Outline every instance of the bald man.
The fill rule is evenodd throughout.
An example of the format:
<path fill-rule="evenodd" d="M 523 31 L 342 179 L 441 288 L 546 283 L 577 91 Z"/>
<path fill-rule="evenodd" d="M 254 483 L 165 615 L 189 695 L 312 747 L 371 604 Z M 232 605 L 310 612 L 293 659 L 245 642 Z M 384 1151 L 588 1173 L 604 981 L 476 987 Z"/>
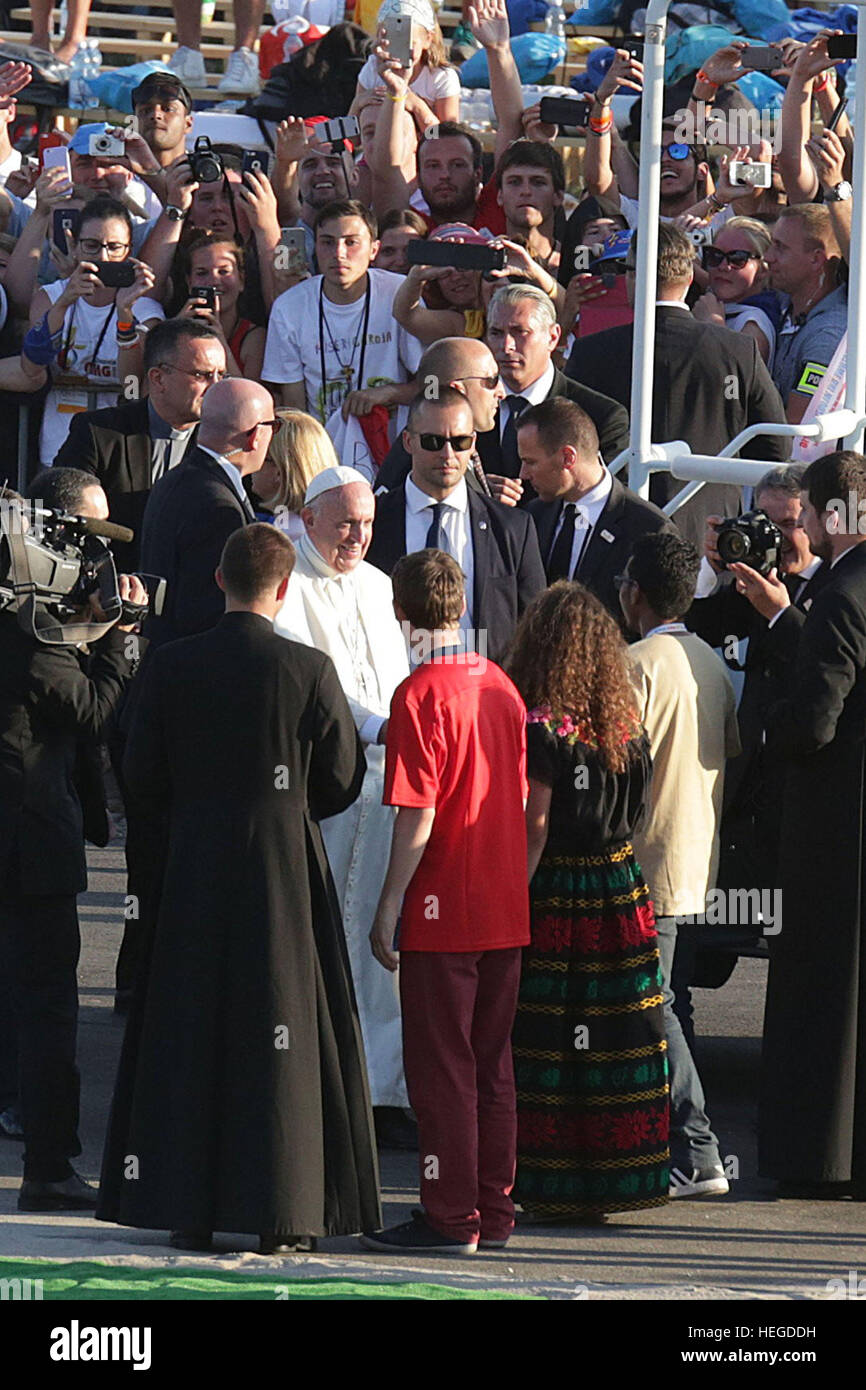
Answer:
<path fill-rule="evenodd" d="M 428 347 L 421 359 L 416 376 L 418 391 L 428 399 L 436 399 L 440 388 L 449 385 L 466 397 L 472 411 L 475 434 L 491 436 L 496 424 L 499 405 L 505 394 L 497 364 L 489 348 L 484 342 L 463 337 L 442 338 Z M 485 475 L 483 463 L 476 452 L 473 461 L 473 468 L 467 471 L 467 484 L 477 490 L 513 505 L 520 497 L 520 489 L 512 487 L 514 480 Z M 384 488 L 390 491 L 401 486 L 411 470 L 411 458 L 403 442 L 401 432 L 377 474 L 377 492 Z M 511 483 L 513 495 L 504 495 L 499 483 Z"/>
<path fill-rule="evenodd" d="M 221 618 L 224 600 L 214 576 L 225 542 L 232 533 L 256 519 L 243 480 L 261 468 L 274 432 L 278 428 L 272 395 L 259 383 L 239 378 L 227 378 L 213 385 L 204 396 L 197 446 L 180 465 L 155 484 L 147 504 L 142 527 L 141 564 L 143 573 L 159 575 L 168 581 L 162 613 L 148 615 L 143 632 L 153 646 L 209 629 Z"/>

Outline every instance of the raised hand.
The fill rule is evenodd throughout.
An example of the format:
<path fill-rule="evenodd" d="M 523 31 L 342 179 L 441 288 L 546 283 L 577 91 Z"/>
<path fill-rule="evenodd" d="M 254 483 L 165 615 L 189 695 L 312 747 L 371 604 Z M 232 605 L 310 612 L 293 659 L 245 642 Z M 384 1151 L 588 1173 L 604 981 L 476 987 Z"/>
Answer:
<path fill-rule="evenodd" d="M 468 15 L 470 27 L 474 37 L 485 48 L 497 48 L 509 45 L 510 29 L 506 0 L 477 0 L 476 4 L 469 7 Z"/>

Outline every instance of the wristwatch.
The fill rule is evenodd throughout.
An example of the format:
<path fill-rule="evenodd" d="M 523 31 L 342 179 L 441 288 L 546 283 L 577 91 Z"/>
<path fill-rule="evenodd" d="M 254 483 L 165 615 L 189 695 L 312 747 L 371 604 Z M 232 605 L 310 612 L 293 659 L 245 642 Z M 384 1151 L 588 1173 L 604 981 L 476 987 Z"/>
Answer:
<path fill-rule="evenodd" d="M 852 185 L 849 181 L 843 180 L 830 190 L 825 190 L 824 197 L 824 202 L 838 202 L 847 201 L 851 199 L 853 195 L 853 190 Z"/>
<path fill-rule="evenodd" d="M 168 219 L 172 221 L 177 222 L 184 220 L 185 216 L 184 210 L 174 205 L 166 205 L 163 210 Z"/>

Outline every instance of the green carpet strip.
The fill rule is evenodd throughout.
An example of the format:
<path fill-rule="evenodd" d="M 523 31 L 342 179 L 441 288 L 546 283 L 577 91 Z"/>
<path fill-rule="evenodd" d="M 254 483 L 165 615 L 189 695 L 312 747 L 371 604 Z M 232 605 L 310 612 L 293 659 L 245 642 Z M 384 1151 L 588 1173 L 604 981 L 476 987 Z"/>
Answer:
<path fill-rule="evenodd" d="M 300 1299 L 337 1300 L 514 1300 L 537 1299 L 536 1295 L 498 1290 L 475 1290 L 428 1283 L 383 1282 L 315 1277 L 307 1279 L 221 1270 L 211 1271 L 105 1265 L 96 1261 L 66 1263 L 46 1260 L 20 1261 L 0 1258 L 0 1301 L 36 1299 L 40 1296 L 34 1282 L 41 1279 L 41 1296 L 44 1301 L 225 1300 L 294 1301 Z"/>

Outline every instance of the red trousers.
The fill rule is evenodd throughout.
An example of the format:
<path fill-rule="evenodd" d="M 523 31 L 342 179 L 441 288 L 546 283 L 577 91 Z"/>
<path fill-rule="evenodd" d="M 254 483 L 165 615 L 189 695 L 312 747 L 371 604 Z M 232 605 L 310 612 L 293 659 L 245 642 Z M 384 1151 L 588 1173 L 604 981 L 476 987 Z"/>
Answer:
<path fill-rule="evenodd" d="M 441 1234 L 466 1241 L 478 1236 L 487 1240 L 506 1240 L 514 1225 L 514 1210 L 511 1198 L 516 1162 L 516 1100 L 510 1039 L 520 981 L 522 949 L 516 947 L 482 952 L 400 951 L 400 977 L 404 1062 L 409 1098 L 418 1120 L 421 1199 L 429 1225 Z"/>

